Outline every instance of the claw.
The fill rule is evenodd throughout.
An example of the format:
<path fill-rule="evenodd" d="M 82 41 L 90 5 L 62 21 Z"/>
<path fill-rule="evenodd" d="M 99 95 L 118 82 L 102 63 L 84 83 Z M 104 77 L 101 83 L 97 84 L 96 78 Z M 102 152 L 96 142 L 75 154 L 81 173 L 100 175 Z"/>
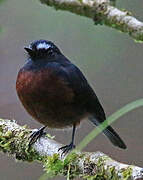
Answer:
<path fill-rule="evenodd" d="M 30 135 L 29 139 L 30 139 L 29 143 L 29 147 L 31 147 L 32 144 L 36 142 L 38 138 L 40 138 L 44 133 L 44 129 L 47 127 L 43 126 L 45 127 L 42 127 L 39 129 L 35 131 Z"/>
<path fill-rule="evenodd" d="M 72 143 L 70 143 L 70 144 L 62 147 L 57 150 L 60 151 L 61 150 L 62 151 L 62 155 L 64 155 L 65 153 L 65 155 L 70 151 L 75 148 L 75 145 Z"/>

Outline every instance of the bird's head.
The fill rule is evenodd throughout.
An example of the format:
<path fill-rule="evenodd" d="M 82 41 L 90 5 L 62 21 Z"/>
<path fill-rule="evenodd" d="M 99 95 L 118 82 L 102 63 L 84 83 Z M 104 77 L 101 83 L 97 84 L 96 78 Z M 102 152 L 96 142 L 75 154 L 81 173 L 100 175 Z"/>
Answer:
<path fill-rule="evenodd" d="M 35 60 L 45 58 L 49 59 L 53 58 L 56 54 L 61 54 L 60 50 L 58 48 L 55 44 L 50 41 L 44 40 L 35 40 L 37 41 L 33 41 L 28 47 L 24 47 L 24 48 L 28 53 L 28 55 L 33 59 L 31 60 Z"/>

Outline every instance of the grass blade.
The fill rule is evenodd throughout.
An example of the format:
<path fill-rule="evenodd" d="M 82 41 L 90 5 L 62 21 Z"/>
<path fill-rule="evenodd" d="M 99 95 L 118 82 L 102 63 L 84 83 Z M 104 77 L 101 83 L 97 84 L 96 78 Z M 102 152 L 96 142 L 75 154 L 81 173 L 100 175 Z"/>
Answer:
<path fill-rule="evenodd" d="M 76 150 L 80 151 L 85 147 L 86 147 L 88 143 L 89 143 L 100 133 L 109 125 L 122 116 L 131 111 L 139 107 L 143 106 L 143 99 L 138 99 L 140 100 L 137 100 L 126 105 L 120 109 L 116 112 L 114 113 L 110 116 L 100 125 L 90 132 L 81 142 L 77 147 Z"/>

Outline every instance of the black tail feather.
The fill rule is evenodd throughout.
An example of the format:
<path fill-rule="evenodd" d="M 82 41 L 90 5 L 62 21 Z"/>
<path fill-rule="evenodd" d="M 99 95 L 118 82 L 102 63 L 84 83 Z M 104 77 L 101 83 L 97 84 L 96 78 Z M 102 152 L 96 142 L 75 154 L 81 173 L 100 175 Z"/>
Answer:
<path fill-rule="evenodd" d="M 114 145 L 120 148 L 125 149 L 127 148 L 124 142 L 123 141 L 119 136 L 113 129 L 111 126 L 108 126 L 103 132 L 109 139 Z"/>
<path fill-rule="evenodd" d="M 108 126 L 104 131 L 103 129 L 103 133 L 108 137 L 112 144 L 120 148 L 125 149 L 127 148 L 125 144 L 121 138 L 119 136 L 113 129 L 111 126 Z M 92 122 L 97 126 L 100 124 L 99 121 L 98 122 L 95 118 L 91 118 L 90 121 Z"/>

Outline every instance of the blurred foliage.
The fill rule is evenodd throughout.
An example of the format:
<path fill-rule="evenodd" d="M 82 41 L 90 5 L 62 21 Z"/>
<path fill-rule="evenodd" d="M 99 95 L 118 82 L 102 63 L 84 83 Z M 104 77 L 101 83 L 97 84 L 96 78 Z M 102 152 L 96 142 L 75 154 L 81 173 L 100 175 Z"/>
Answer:
<path fill-rule="evenodd" d="M 0 0 L 0 6 L 1 4 L 2 3 L 6 0 Z M 0 25 L 0 34 L 2 31 L 2 27 Z"/>
<path fill-rule="evenodd" d="M 6 0 L 0 0 L 0 4 L 5 1 Z"/>

